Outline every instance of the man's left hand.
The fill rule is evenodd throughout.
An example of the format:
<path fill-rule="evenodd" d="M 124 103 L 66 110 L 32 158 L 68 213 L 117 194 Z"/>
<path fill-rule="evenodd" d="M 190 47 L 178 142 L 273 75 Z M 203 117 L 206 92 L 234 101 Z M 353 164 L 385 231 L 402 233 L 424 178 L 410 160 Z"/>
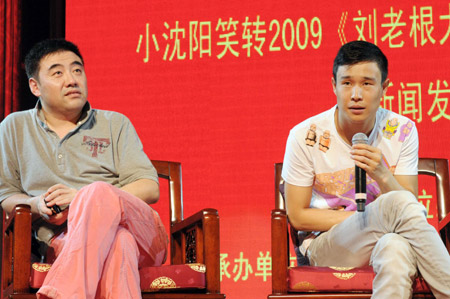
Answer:
<path fill-rule="evenodd" d="M 383 162 L 383 155 L 380 149 L 367 144 L 356 144 L 352 146 L 351 156 L 357 166 L 366 171 L 367 174 L 377 182 L 381 182 L 387 175 L 391 174 L 389 170 Z"/>
<path fill-rule="evenodd" d="M 74 198 L 78 190 L 69 187 L 62 184 L 56 184 L 48 189 L 44 195 L 44 199 L 48 208 L 55 210 L 54 206 L 58 206 L 62 210 L 66 209 L 70 204 Z"/>

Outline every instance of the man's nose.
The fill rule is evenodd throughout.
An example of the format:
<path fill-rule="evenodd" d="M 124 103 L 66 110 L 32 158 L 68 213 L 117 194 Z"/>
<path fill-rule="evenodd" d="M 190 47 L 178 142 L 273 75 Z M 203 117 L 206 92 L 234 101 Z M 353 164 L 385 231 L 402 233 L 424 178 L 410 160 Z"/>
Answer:
<path fill-rule="evenodd" d="M 71 72 L 67 72 L 66 75 L 66 85 L 69 86 L 76 86 L 78 85 L 77 81 L 75 77 Z"/>
<path fill-rule="evenodd" d="M 362 99 L 362 90 L 359 86 L 355 86 L 352 90 L 352 98 L 353 100 L 357 100 L 357 101 Z"/>

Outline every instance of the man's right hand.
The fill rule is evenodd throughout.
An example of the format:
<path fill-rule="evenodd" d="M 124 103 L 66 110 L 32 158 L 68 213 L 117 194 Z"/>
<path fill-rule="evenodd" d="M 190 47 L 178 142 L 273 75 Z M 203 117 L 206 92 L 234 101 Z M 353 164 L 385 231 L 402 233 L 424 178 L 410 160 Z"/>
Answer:
<path fill-rule="evenodd" d="M 52 208 L 47 206 L 47 202 L 45 200 L 45 194 L 40 195 L 42 196 L 37 197 L 37 200 L 36 205 L 40 216 L 48 222 L 55 225 L 59 225 L 63 224 L 66 220 L 68 215 L 68 209 L 66 209 L 59 213 L 55 213 L 53 209 Z"/>

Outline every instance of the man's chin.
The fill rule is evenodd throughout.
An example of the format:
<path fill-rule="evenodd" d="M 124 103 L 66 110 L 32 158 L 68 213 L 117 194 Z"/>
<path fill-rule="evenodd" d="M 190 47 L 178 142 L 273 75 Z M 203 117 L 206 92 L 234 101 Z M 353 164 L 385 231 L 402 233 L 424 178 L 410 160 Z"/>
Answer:
<path fill-rule="evenodd" d="M 70 106 L 74 108 L 78 108 L 82 109 L 86 103 L 87 102 L 86 98 L 82 97 L 77 97 L 79 98 L 70 98 L 66 100 L 66 103 Z"/>

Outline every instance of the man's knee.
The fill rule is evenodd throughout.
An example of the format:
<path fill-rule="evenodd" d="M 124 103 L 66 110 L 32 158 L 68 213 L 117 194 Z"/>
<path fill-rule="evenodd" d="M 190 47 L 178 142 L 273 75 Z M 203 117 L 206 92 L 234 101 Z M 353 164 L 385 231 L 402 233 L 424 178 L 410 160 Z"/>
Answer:
<path fill-rule="evenodd" d="M 115 187 L 110 184 L 105 182 L 98 181 L 85 186 L 79 190 L 78 195 L 74 201 L 77 200 L 84 205 L 89 205 L 92 203 L 99 204 L 103 204 L 102 201 L 110 202 L 111 196 L 114 192 Z"/>
<path fill-rule="evenodd" d="M 83 187 L 80 191 L 83 190 L 87 190 L 90 192 L 104 192 L 110 190 L 114 187 L 110 184 L 105 182 L 99 181 L 97 181 Z"/>
<path fill-rule="evenodd" d="M 381 209 L 387 213 L 393 213 L 399 215 L 403 217 L 408 216 L 426 216 L 426 210 L 424 206 L 420 203 L 418 201 L 414 194 L 408 191 L 403 190 L 399 191 L 392 191 L 387 193 L 383 195 L 378 199 Z"/>
<path fill-rule="evenodd" d="M 379 198 L 384 198 L 384 200 L 388 202 L 393 201 L 394 201 L 398 204 L 406 204 L 414 202 L 418 202 L 415 196 L 410 191 L 402 190 L 398 190 L 396 191 L 391 191 L 382 195 L 383 196 Z"/>

